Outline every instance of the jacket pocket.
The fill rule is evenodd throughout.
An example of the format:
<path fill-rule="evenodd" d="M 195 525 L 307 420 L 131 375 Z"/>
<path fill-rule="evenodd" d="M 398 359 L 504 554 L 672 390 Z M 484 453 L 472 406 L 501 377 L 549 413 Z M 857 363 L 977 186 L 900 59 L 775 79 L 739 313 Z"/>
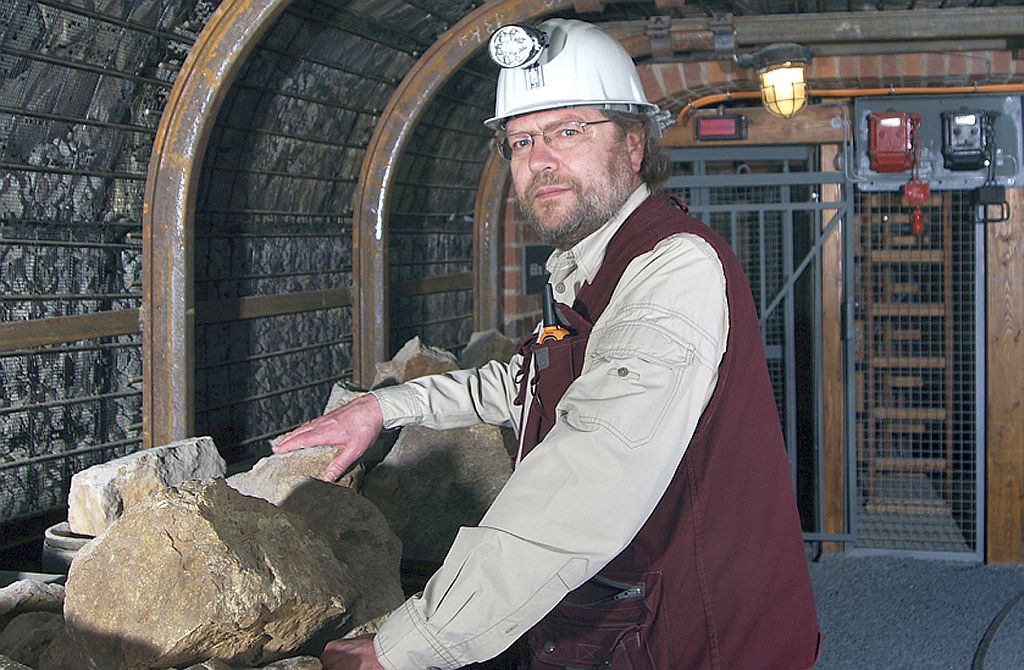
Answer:
<path fill-rule="evenodd" d="M 533 668 L 611 668 L 629 670 L 655 670 L 645 642 L 660 598 L 660 573 L 649 573 L 638 579 L 608 579 L 599 575 L 573 591 L 535 627 L 530 631 L 528 637 Z"/>

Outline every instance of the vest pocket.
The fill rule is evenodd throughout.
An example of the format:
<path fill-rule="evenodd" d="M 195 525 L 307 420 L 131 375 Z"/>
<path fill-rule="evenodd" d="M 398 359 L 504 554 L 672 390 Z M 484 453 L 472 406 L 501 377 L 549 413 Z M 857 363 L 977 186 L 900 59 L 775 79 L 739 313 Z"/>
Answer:
<path fill-rule="evenodd" d="M 599 575 L 573 591 L 528 634 L 532 667 L 539 670 L 549 668 L 574 668 L 586 669 L 611 668 L 629 670 L 656 670 L 646 647 L 646 639 L 656 611 L 661 589 L 660 573 L 649 573 L 640 579 L 606 579 Z"/>

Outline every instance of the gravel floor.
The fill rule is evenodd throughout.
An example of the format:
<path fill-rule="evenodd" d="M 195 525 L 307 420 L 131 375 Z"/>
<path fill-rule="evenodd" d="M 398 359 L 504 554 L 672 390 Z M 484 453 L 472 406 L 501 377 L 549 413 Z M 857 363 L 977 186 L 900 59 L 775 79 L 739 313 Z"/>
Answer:
<path fill-rule="evenodd" d="M 824 670 L 857 669 L 929 669 L 1022 670 L 1024 662 L 1024 567 L 992 566 L 923 560 L 839 555 L 810 564 L 824 642 L 818 668 Z"/>

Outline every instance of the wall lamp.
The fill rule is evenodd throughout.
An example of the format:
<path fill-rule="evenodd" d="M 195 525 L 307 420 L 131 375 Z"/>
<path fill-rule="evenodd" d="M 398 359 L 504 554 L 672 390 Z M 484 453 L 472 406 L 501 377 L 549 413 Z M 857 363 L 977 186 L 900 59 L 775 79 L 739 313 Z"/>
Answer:
<path fill-rule="evenodd" d="M 753 52 L 735 55 L 735 60 L 740 67 L 755 69 L 758 74 L 762 98 L 765 108 L 774 115 L 785 118 L 792 117 L 807 104 L 807 87 L 805 79 L 805 70 L 813 56 L 811 49 L 795 43 L 780 43 L 769 45 Z"/>

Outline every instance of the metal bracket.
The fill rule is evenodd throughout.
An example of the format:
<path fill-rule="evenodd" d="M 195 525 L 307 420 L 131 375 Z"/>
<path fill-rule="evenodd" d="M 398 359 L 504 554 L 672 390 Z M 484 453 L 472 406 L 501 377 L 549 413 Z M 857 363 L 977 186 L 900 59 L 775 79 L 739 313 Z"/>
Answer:
<path fill-rule="evenodd" d="M 667 60 L 672 58 L 674 52 L 672 47 L 671 32 L 671 22 L 672 20 L 670 16 L 653 16 L 648 19 L 646 30 L 646 35 L 650 38 L 652 59 L 657 60 Z"/>
<path fill-rule="evenodd" d="M 734 16 L 730 13 L 719 15 L 712 19 L 710 26 L 713 38 L 713 43 L 716 57 L 720 59 L 727 59 L 732 57 L 736 51 L 736 37 Z"/>

